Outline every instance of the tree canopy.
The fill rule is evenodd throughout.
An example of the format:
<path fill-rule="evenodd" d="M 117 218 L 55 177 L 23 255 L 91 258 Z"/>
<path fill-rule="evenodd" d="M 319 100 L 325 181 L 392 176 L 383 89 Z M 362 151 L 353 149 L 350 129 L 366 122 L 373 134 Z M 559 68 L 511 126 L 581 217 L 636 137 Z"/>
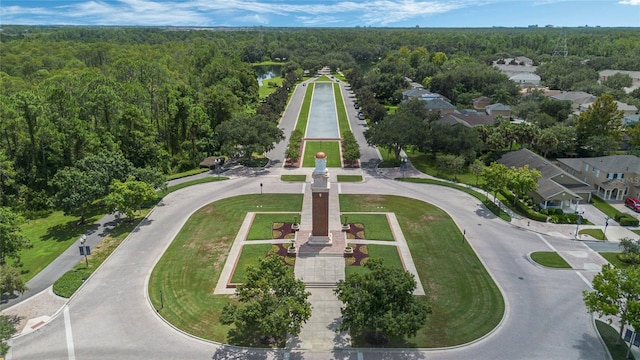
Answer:
<path fill-rule="evenodd" d="M 396 268 L 392 268 L 384 265 L 382 259 L 371 259 L 364 265 L 369 271 L 361 273 L 350 274 L 345 279 L 338 282 L 335 292 L 339 300 L 343 302 L 341 309 L 342 321 L 339 327 L 340 332 L 348 330 L 353 334 L 369 333 L 369 340 L 375 343 L 385 342 L 387 337 L 415 336 L 416 332 L 423 326 L 430 309 L 423 301 L 415 297 L 413 293 L 416 288 L 416 282 L 412 273 Z"/>
<path fill-rule="evenodd" d="M 279 256 L 273 255 L 261 259 L 258 266 L 249 266 L 247 270 L 246 281 L 235 290 L 239 303 L 225 306 L 221 320 L 223 324 L 233 324 L 234 328 L 229 331 L 229 337 L 233 339 L 235 343 L 252 346 L 274 343 L 279 346 L 283 346 L 288 334 L 295 336 L 299 335 L 302 325 L 311 317 L 311 306 L 308 300 L 310 293 L 305 290 L 305 286 L 302 281 L 295 278 Z"/>
<path fill-rule="evenodd" d="M 625 325 L 630 324 L 636 329 L 640 329 L 640 267 L 632 266 L 625 269 L 619 269 L 614 267 L 610 264 L 605 264 L 602 268 L 601 272 L 595 275 L 592 284 L 594 291 L 583 291 L 583 298 L 587 308 L 590 313 L 596 313 L 601 316 L 614 316 L 619 318 L 620 322 L 620 329 L 619 333 L 621 334 Z"/>

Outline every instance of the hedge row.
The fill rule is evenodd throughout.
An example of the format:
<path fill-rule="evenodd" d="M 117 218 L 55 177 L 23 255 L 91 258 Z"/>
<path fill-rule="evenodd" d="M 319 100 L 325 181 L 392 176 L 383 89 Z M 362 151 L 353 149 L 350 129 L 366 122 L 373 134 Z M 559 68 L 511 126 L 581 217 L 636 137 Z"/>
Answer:
<path fill-rule="evenodd" d="M 536 221 L 547 222 L 547 215 L 539 213 L 534 210 L 518 200 L 515 205 L 517 209 L 520 213 L 524 215 L 528 218 Z M 511 192 L 507 191 L 501 190 L 501 194 L 506 198 L 509 204 L 513 204 L 515 196 Z"/>
<path fill-rule="evenodd" d="M 300 151 L 301 143 L 303 135 L 300 130 L 297 129 L 292 131 L 287 149 L 284 155 L 291 161 L 292 165 L 298 161 L 300 157 Z"/>
<path fill-rule="evenodd" d="M 617 222 L 622 226 L 638 226 L 640 222 L 639 220 L 632 215 L 627 213 L 625 213 L 619 212 L 615 214 L 614 219 Z"/>

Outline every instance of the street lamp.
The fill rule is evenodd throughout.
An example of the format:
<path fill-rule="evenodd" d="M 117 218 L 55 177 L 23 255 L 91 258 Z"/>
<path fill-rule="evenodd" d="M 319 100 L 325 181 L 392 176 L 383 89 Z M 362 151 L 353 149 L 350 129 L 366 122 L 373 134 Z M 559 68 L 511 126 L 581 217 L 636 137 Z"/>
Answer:
<path fill-rule="evenodd" d="M 583 214 L 584 214 L 584 209 L 580 209 L 582 210 L 577 210 L 576 213 L 578 216 L 576 224 L 576 228 L 575 239 L 579 239 L 579 227 L 581 223 Z"/>
<path fill-rule="evenodd" d="M 405 157 L 404 156 L 401 160 L 402 178 L 405 178 L 405 172 L 407 165 L 407 161 L 409 160 Z"/>
<path fill-rule="evenodd" d="M 605 241 L 606 239 L 606 232 L 608 225 L 609 218 L 610 220 L 611 218 L 607 216 L 605 218 L 605 226 L 604 228 L 603 235 L 605 235 Z"/>
<path fill-rule="evenodd" d="M 260 183 L 260 193 L 262 196 L 263 192 L 263 183 Z"/>
<path fill-rule="evenodd" d="M 88 268 L 88 260 L 87 256 L 90 255 L 90 246 L 88 245 L 84 245 L 86 241 L 87 237 L 86 234 L 83 234 L 80 239 L 80 244 L 79 249 L 81 257 L 83 254 L 85 258 L 86 267 Z"/>

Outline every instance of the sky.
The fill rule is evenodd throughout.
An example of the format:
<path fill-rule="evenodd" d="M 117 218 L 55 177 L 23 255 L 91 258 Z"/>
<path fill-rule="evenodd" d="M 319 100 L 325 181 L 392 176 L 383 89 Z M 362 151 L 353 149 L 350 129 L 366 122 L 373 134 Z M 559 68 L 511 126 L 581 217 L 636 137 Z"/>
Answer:
<path fill-rule="evenodd" d="M 640 27 L 640 0 L 426 0 L 327 0 L 323 1 L 303 0 L 64 0 L 0 0 L 0 25 L 16 24 L 27 25 L 94 25 L 215 27 L 220 26 L 315 27 L 489 27 L 497 26 L 512 27 L 526 27 L 530 25 L 565 27 L 590 26 L 613 27 Z"/>

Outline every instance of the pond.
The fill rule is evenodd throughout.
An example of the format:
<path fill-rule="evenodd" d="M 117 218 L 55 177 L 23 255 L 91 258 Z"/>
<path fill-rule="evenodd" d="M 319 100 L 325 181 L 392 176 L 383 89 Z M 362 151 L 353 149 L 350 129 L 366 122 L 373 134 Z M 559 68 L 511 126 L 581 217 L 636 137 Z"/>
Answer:
<path fill-rule="evenodd" d="M 256 66 L 252 66 L 257 76 L 257 79 L 260 84 L 263 80 L 267 80 L 276 77 L 281 77 L 281 71 L 282 65 L 260 65 Z"/>

